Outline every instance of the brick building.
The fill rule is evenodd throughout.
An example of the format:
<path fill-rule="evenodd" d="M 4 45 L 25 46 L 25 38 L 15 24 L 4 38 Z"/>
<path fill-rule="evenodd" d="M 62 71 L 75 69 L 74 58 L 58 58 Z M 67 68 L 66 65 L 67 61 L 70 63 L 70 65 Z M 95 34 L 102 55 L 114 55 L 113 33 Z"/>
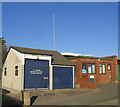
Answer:
<path fill-rule="evenodd" d="M 85 88 L 96 88 L 96 84 L 99 83 L 108 83 L 113 82 L 118 80 L 117 71 L 117 56 L 101 57 L 102 58 L 97 57 L 85 56 L 71 56 L 73 57 L 65 55 L 64 56 L 66 57 L 72 62 L 75 64 L 75 85 L 76 87 Z"/>

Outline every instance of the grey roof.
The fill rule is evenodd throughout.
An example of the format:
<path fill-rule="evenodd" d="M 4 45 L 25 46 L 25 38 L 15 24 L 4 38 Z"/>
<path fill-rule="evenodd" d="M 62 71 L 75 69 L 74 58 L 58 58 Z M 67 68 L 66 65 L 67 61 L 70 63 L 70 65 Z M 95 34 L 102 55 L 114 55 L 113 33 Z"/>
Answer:
<path fill-rule="evenodd" d="M 68 59 L 81 58 L 85 58 L 98 59 L 109 60 L 113 60 L 113 58 L 107 58 L 101 57 L 97 57 L 85 56 L 74 56 L 72 57 L 68 57 Z"/>
<path fill-rule="evenodd" d="M 29 48 L 25 48 L 21 47 L 11 46 L 11 48 L 12 48 L 20 52 L 20 53 L 29 54 L 42 55 L 47 55 L 52 56 L 52 64 L 55 65 L 66 65 L 70 66 L 70 65 L 74 66 L 74 64 L 62 55 L 57 51 L 47 50 L 35 49 Z"/>

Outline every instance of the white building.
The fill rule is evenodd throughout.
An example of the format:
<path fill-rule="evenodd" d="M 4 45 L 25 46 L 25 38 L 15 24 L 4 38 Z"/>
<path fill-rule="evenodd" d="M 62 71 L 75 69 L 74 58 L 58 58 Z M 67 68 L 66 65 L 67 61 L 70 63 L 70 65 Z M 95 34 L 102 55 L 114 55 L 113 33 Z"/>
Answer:
<path fill-rule="evenodd" d="M 75 53 L 64 52 L 60 54 L 64 55 L 62 56 L 68 57 L 81 56 L 94 56 L 94 54 L 85 54 L 87 55 Z"/>
<path fill-rule="evenodd" d="M 7 57 L 3 66 L 2 79 L 2 88 L 11 91 L 19 91 L 31 89 L 39 89 L 37 88 L 44 89 L 51 89 L 49 90 L 55 89 L 74 88 L 74 64 L 67 59 L 58 52 L 56 51 L 47 50 L 33 49 L 28 48 L 16 47 L 12 46 L 9 50 Z"/>

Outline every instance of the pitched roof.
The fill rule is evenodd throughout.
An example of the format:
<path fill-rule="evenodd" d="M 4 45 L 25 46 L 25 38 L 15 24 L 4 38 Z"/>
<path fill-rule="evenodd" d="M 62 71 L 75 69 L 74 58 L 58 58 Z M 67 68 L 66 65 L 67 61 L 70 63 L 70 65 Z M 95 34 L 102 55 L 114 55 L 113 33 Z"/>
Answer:
<path fill-rule="evenodd" d="M 52 56 L 52 64 L 55 65 L 53 64 L 58 65 L 75 65 L 73 63 L 63 56 L 57 51 L 48 50 L 34 49 L 30 48 L 26 48 L 20 47 L 12 46 L 9 48 L 12 48 L 16 50 L 21 53 L 28 54 L 41 55 L 47 55 Z"/>

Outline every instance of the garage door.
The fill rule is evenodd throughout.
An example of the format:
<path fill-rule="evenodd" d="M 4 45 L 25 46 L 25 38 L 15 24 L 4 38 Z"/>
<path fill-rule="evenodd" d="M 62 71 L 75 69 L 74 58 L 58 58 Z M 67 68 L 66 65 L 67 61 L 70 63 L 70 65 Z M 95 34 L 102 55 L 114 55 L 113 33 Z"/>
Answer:
<path fill-rule="evenodd" d="M 69 88 L 73 88 L 73 67 L 53 67 L 53 89 L 62 89 Z"/>
<path fill-rule="evenodd" d="M 41 88 L 48 88 L 49 86 L 48 79 L 49 81 L 48 75 L 49 77 L 49 62 L 48 60 L 44 60 L 30 59 L 26 59 L 25 61 L 25 65 L 24 80 L 24 87 L 25 89 L 36 88 L 34 89 Z"/>

